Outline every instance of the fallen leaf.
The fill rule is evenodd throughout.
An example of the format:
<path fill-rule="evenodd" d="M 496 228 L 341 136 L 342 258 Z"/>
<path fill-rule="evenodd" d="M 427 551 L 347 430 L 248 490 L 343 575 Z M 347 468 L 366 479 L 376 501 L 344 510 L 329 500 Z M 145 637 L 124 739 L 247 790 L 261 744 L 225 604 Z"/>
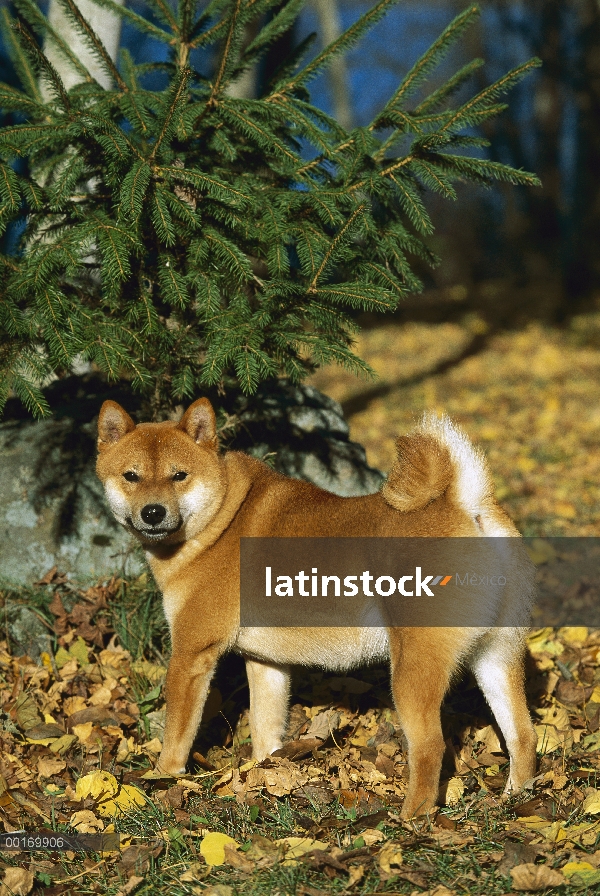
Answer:
<path fill-rule="evenodd" d="M 223 833 L 219 832 L 209 832 L 203 838 L 200 845 L 200 852 L 208 865 L 215 866 L 219 866 L 225 864 L 225 844 L 237 849 L 238 845 L 234 839 Z"/>
<path fill-rule="evenodd" d="M 580 862 L 574 861 L 568 863 L 560 869 L 564 877 L 572 884 L 579 886 L 594 886 L 600 883 L 600 869 L 595 868 L 588 862 Z"/>
<path fill-rule="evenodd" d="M 588 793 L 582 805 L 582 809 L 585 814 L 592 814 L 590 815 L 600 814 L 600 790 L 595 789 Z"/>
<path fill-rule="evenodd" d="M 464 793 L 465 783 L 460 777 L 453 777 L 448 781 L 445 789 L 444 804 L 448 806 L 454 805 L 460 801 Z"/>
<path fill-rule="evenodd" d="M 75 790 L 76 794 L 79 799 L 90 797 L 97 799 L 100 797 L 112 796 L 118 792 L 119 785 L 115 777 L 107 771 L 95 771 L 81 777 L 77 782 Z"/>
<path fill-rule="evenodd" d="M 118 789 L 117 793 L 112 796 L 108 796 L 100 801 L 96 810 L 104 817 L 108 817 L 119 816 L 136 807 L 147 805 L 148 801 L 144 793 L 132 784 L 123 784 Z"/>
<path fill-rule="evenodd" d="M 284 860 L 282 865 L 289 866 L 296 864 L 299 858 L 303 855 L 314 850 L 325 850 L 329 849 L 329 843 L 306 837 L 286 837 L 275 841 L 277 845 L 283 845 L 287 847 Z"/>
<path fill-rule="evenodd" d="M 42 777 L 47 778 L 57 775 L 66 768 L 66 764 L 63 760 L 41 757 L 37 761 L 38 772 Z"/>
<path fill-rule="evenodd" d="M 403 852 L 401 847 L 397 842 L 390 841 L 383 846 L 377 856 L 377 861 L 380 871 L 387 875 L 395 873 L 393 868 L 398 869 L 403 863 Z"/>
<path fill-rule="evenodd" d="M 16 867 L 9 867 L 5 869 L 2 882 L 0 886 L 0 896 L 27 896 L 33 888 L 34 880 L 34 874 L 30 871 L 24 868 Z"/>
<path fill-rule="evenodd" d="M 86 708 L 86 701 L 82 696 L 77 695 L 75 696 L 68 697 L 63 700 L 63 710 L 65 715 L 69 716 Z"/>
<path fill-rule="evenodd" d="M 69 823 L 74 829 L 81 833 L 96 833 L 104 829 L 104 822 L 100 819 L 90 810 L 81 810 L 72 814 Z"/>
<path fill-rule="evenodd" d="M 546 865 L 536 865 L 532 863 L 526 863 L 517 866 L 510 870 L 513 888 L 518 891 L 535 891 L 542 890 L 548 887 L 556 887 L 565 884 L 565 879 L 562 874 L 550 868 Z"/>
<path fill-rule="evenodd" d="M 77 738 L 81 744 L 85 744 L 89 738 L 92 732 L 93 726 L 93 722 L 89 721 L 89 722 L 84 723 L 73 726 L 72 731 Z"/>
<path fill-rule="evenodd" d="M 128 896 L 143 882 L 144 878 L 132 875 L 124 885 L 117 891 L 116 896 Z"/>

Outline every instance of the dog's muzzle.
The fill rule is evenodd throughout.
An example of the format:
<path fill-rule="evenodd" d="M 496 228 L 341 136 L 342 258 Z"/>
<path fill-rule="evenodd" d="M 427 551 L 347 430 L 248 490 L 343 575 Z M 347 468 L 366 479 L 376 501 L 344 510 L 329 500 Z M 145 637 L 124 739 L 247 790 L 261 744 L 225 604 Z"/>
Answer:
<path fill-rule="evenodd" d="M 127 521 L 135 530 L 146 538 L 154 540 L 161 540 L 174 533 L 182 526 L 182 521 L 180 518 L 175 526 L 161 526 L 167 516 L 167 510 L 162 504 L 149 504 L 144 506 L 140 512 L 140 517 L 146 527 L 135 525 L 131 518 Z"/>

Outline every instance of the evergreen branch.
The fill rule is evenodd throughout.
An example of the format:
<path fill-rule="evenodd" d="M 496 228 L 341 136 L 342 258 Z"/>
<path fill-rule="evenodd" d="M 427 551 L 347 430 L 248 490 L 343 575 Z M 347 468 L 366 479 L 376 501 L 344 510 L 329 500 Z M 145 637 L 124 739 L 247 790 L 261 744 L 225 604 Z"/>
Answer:
<path fill-rule="evenodd" d="M 191 76 L 191 72 L 189 68 L 184 68 L 179 71 L 175 82 L 170 92 L 171 96 L 167 111 L 162 123 L 161 128 L 149 158 L 149 163 L 154 160 L 163 141 L 171 131 L 173 119 L 176 113 L 184 95 Z"/>
<path fill-rule="evenodd" d="M 485 64 L 483 59 L 477 58 L 462 67 L 458 72 L 420 103 L 414 111 L 414 116 L 420 116 L 439 106 L 453 94 L 477 71 Z"/>
<path fill-rule="evenodd" d="M 377 4 L 365 13 L 339 37 L 323 50 L 299 72 L 285 83 L 276 85 L 275 92 L 279 94 L 291 93 L 307 81 L 316 76 L 320 69 L 328 64 L 334 58 L 357 42 L 365 31 L 379 21 L 390 7 L 399 0 L 380 0 Z"/>
<path fill-rule="evenodd" d="M 78 73 L 83 81 L 92 83 L 93 79 L 85 66 L 58 32 L 53 28 L 48 19 L 35 4 L 34 0 L 13 0 L 17 9 L 38 35 L 50 40 L 59 51 L 63 57 Z"/>
<path fill-rule="evenodd" d="M 442 33 L 429 49 L 415 64 L 407 74 L 382 111 L 374 120 L 369 127 L 370 131 L 377 128 L 379 120 L 398 105 L 400 101 L 412 94 L 420 84 L 442 60 L 451 47 L 465 30 L 479 16 L 479 10 L 477 6 L 472 6 L 456 17 Z"/>
<path fill-rule="evenodd" d="M 225 45 L 222 53 L 218 72 L 215 80 L 213 83 L 209 97 L 207 101 L 207 109 L 212 108 L 215 103 L 215 99 L 221 88 L 225 73 L 228 65 L 230 52 L 235 44 L 239 42 L 239 35 L 241 27 L 238 21 L 239 19 L 242 0 L 234 0 L 234 6 L 231 15 Z"/>
<path fill-rule="evenodd" d="M 146 0 L 150 6 L 154 8 L 155 11 L 165 24 L 167 24 L 172 28 L 174 33 L 178 33 L 179 29 L 178 22 L 171 9 L 168 2 L 164 0 Z"/>
<path fill-rule="evenodd" d="M 144 33 L 151 37 L 171 46 L 175 46 L 175 39 L 172 34 L 160 28 L 146 18 L 137 14 L 128 8 L 117 3 L 112 0 L 93 0 L 96 4 L 104 8 L 121 16 Z"/>
<path fill-rule="evenodd" d="M 317 285 L 319 279 L 335 252 L 349 232 L 355 220 L 365 209 L 364 203 L 357 207 L 351 216 L 332 241 L 327 252 L 309 287 L 308 288 L 308 293 L 316 293 Z"/>
<path fill-rule="evenodd" d="M 282 141 L 264 127 L 259 126 L 257 122 L 248 115 L 244 114 L 243 108 L 248 107 L 249 101 L 239 101 L 230 98 L 222 101 L 220 105 L 222 114 L 226 119 L 228 116 L 233 125 L 241 125 L 245 135 L 256 140 L 258 145 L 264 148 L 268 147 L 269 151 L 283 156 L 297 164 L 299 158 L 297 154 L 288 149 Z M 242 105 L 242 110 L 237 106 Z"/>
<path fill-rule="evenodd" d="M 44 104 L 31 99 L 24 93 L 8 85 L 0 84 L 0 108 L 6 111 L 18 111 L 23 114 L 27 113 L 32 114 L 43 114 L 46 110 Z"/>
<path fill-rule="evenodd" d="M 541 186 L 541 182 L 535 174 L 511 167 L 502 163 L 478 158 L 459 155 L 448 155 L 441 153 L 435 155 L 435 160 L 460 174 L 466 179 L 473 179 L 478 175 L 483 181 L 499 180 L 516 185 L 533 186 Z"/>
<path fill-rule="evenodd" d="M 265 26 L 258 33 L 244 51 L 242 58 L 243 64 L 248 65 L 257 60 L 280 37 L 292 27 L 306 1 L 304 0 L 288 0 Z"/>
<path fill-rule="evenodd" d="M 74 0 L 56 0 L 63 8 L 69 19 L 76 26 L 86 42 L 89 48 L 101 65 L 104 71 L 112 78 L 119 89 L 123 91 L 127 91 L 127 86 L 121 77 L 113 61 L 101 40 L 89 24 L 81 12 Z"/>
<path fill-rule="evenodd" d="M 498 97 L 515 85 L 533 69 L 542 65 L 541 60 L 534 58 L 510 71 L 491 85 L 487 87 L 458 109 L 442 127 L 440 133 L 462 126 L 462 122 L 467 120 L 470 112 Z"/>
<path fill-rule="evenodd" d="M 3 8 L 0 12 L 0 17 L 2 36 L 10 58 L 13 63 L 23 85 L 35 102 L 41 105 L 43 102 L 36 75 L 30 64 L 21 44 L 16 37 L 15 24 L 7 9 Z M 9 85 L 4 85 L 5 90 Z"/>
<path fill-rule="evenodd" d="M 14 29 L 25 51 L 38 68 L 41 75 L 57 98 L 66 112 L 70 109 L 70 102 L 64 85 L 57 71 L 44 54 L 40 50 L 36 42 L 30 32 L 25 28 L 21 22 L 15 22 Z"/>
<path fill-rule="evenodd" d="M 251 200 L 251 195 L 222 180 L 199 171 L 171 166 L 162 166 L 156 170 L 156 176 L 164 176 L 173 181 L 191 185 L 204 192 L 212 198 L 221 201 L 225 201 L 225 197 L 236 204 L 245 207 Z"/>

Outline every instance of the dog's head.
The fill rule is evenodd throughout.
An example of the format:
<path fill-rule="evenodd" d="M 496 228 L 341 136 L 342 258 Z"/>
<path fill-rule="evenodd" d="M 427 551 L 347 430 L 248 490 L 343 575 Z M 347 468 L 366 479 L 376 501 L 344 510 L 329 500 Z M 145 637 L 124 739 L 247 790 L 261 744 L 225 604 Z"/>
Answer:
<path fill-rule="evenodd" d="M 172 422 L 135 424 L 125 410 L 114 401 L 105 401 L 99 414 L 97 473 L 104 486 L 108 502 L 118 522 L 135 534 L 147 546 L 158 543 L 174 544 L 186 540 L 203 530 L 215 516 L 224 498 L 226 483 L 222 462 L 218 456 L 215 417 L 211 404 L 207 399 L 199 399 L 190 406 L 178 424 Z"/>

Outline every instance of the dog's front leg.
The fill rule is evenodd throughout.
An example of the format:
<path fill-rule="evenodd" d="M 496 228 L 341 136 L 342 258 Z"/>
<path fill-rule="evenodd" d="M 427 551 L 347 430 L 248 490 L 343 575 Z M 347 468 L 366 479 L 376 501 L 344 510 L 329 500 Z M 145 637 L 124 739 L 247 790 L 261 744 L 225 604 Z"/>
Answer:
<path fill-rule="evenodd" d="M 246 658 L 246 668 L 250 691 L 250 725 L 254 758 L 261 760 L 281 747 L 287 720 L 290 684 L 290 672 L 288 667 L 272 665 Z"/>
<path fill-rule="evenodd" d="M 166 704 L 166 717 L 163 747 L 158 765 L 160 770 L 168 774 L 176 775 L 184 773 L 187 761 L 202 715 L 211 680 L 213 676 L 220 652 L 216 644 L 196 654 L 182 653 L 173 655 L 169 664 L 165 686 Z"/>

